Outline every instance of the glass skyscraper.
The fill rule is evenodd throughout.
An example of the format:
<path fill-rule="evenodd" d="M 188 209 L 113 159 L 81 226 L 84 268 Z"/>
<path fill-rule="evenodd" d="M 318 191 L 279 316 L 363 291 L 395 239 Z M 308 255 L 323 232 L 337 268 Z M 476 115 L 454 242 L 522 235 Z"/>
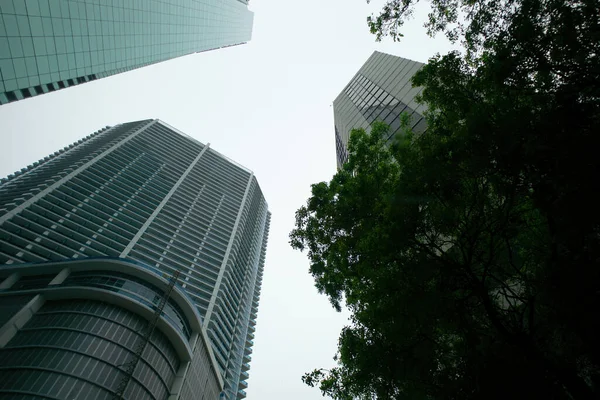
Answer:
<path fill-rule="evenodd" d="M 211 398 L 223 391 L 227 399 L 244 399 L 265 257 L 270 218 L 267 204 L 252 172 L 210 148 L 158 120 L 146 120 L 107 127 L 1 180 L 0 192 L 0 397 L 17 393 L 65 398 L 111 398 L 126 375 L 123 367 L 142 338 L 145 326 L 162 298 L 168 298 L 140 361 L 126 392 L 128 398 L 182 399 Z"/>
<path fill-rule="evenodd" d="M 64 88 L 185 55 L 248 42 L 252 37 L 253 13 L 248 10 L 247 0 L 1 0 L 0 8 L 0 104 L 6 103 Z"/>
<path fill-rule="evenodd" d="M 379 120 L 391 126 L 389 140 L 398 132 L 401 123 L 400 114 L 407 113 L 410 117 L 410 124 L 414 132 L 424 132 L 426 128 L 426 122 L 423 113 L 425 109 L 424 105 L 416 103 L 415 98 L 423 88 L 413 88 L 410 79 L 422 67 L 422 63 L 375 51 L 333 102 L 337 164 L 339 168 L 348 158 L 347 147 L 351 130 L 361 128 L 368 131 L 372 123 Z"/>

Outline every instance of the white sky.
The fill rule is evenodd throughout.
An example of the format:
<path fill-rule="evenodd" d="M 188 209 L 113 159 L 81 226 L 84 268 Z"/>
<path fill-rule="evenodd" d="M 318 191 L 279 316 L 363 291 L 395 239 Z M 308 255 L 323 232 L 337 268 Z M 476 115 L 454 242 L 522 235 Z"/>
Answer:
<path fill-rule="evenodd" d="M 301 381 L 302 374 L 318 367 L 332 367 L 339 333 L 348 316 L 334 311 L 324 296 L 318 294 L 309 275 L 306 255 L 293 250 L 288 246 L 288 234 L 294 226 L 294 212 L 310 196 L 310 184 L 330 179 L 336 170 L 332 102 L 375 49 L 422 62 L 437 52 L 446 53 L 451 47 L 443 38 L 429 39 L 421 26 L 427 14 L 419 11 L 403 31 L 406 35 L 402 43 L 375 43 L 375 37 L 368 32 L 366 17 L 381 8 L 384 0 L 375 0 L 368 6 L 365 0 L 251 0 L 251 8 L 255 13 L 253 40 L 249 44 L 188 56 L 14 103 L 0 106 L 0 140 L 1 144 L 0 176 L 5 176 L 107 125 L 149 118 L 158 118 L 204 143 L 210 142 L 214 149 L 254 171 L 273 214 L 258 316 L 256 335 L 247 400 L 302 400 L 321 399 L 320 390 L 306 387 Z"/>

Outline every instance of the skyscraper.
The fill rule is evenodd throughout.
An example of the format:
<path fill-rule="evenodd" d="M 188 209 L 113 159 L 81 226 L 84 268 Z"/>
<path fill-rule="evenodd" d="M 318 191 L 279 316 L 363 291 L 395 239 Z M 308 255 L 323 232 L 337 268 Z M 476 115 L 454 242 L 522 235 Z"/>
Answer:
<path fill-rule="evenodd" d="M 248 0 L 2 0 L 0 7 L 0 105 L 10 102 L 64 88 L 185 55 L 248 42 L 252 35 L 253 13 L 248 10 Z"/>
<path fill-rule="evenodd" d="M 391 127 L 389 140 L 396 134 L 400 127 L 401 122 L 400 118 L 401 114 L 406 113 L 410 116 L 410 124 L 415 132 L 422 132 L 426 130 L 426 122 L 423 116 L 424 106 L 416 103 L 415 98 L 423 88 L 413 88 L 410 79 L 424 65 L 421 63 L 375 51 L 333 102 L 337 161 L 338 169 L 348 158 L 347 147 L 351 129 L 362 128 L 368 130 L 373 122 L 377 120 L 383 121 Z"/>
<path fill-rule="evenodd" d="M 89 384 L 91 370 L 95 379 L 107 379 L 92 366 L 99 360 L 112 377 L 111 383 L 94 381 L 92 386 L 107 396 L 114 394 L 126 374 L 124 364 L 133 358 L 133 348 L 146 336 L 149 344 L 142 356 L 143 365 L 153 370 L 160 379 L 143 381 L 148 375 L 136 370 L 127 393 L 137 399 L 140 393 L 152 394 L 151 398 L 187 399 L 222 388 L 228 399 L 244 398 L 258 304 L 270 218 L 268 207 L 253 173 L 205 145 L 158 120 L 146 120 L 108 127 L 3 179 L 0 188 L 0 264 L 0 309 L 0 367 L 14 371 L 10 377 L 0 372 L 0 394 L 18 391 L 26 381 L 42 395 L 59 374 L 72 380 L 57 388 Z M 67 364 L 72 354 L 93 360 L 86 369 L 50 364 L 38 353 L 40 365 L 20 365 L 24 345 L 63 350 L 62 358 Z M 77 322 L 84 313 L 88 319 L 101 318 L 125 331 L 119 341 L 110 330 L 96 331 L 92 322 Z M 88 345 L 82 349 L 69 347 L 76 339 L 50 334 L 60 325 L 78 332 Z M 155 329 L 147 334 L 147 323 L 163 298 L 165 305 Z M 126 346 L 120 348 L 101 352 L 100 347 Z M 53 378 L 55 368 L 65 368 Z M 59 397 L 72 394 L 65 389 Z M 39 378 L 39 367 L 46 374 Z M 39 332 L 43 326 L 48 335 Z M 150 351 L 159 350 L 160 357 Z M 49 383 L 36 386 L 32 382 Z"/>

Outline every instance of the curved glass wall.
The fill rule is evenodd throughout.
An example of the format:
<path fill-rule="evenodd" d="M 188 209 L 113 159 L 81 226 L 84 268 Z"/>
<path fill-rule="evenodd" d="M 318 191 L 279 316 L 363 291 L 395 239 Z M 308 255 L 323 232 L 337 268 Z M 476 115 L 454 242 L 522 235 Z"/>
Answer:
<path fill-rule="evenodd" d="M 112 271 L 85 271 L 72 273 L 60 286 L 83 286 L 94 287 L 109 290 L 129 297 L 147 306 L 153 310 L 159 303 L 164 294 L 164 292 L 153 285 L 130 275 Z M 189 340 L 191 336 L 191 328 L 183 312 L 171 297 L 164 307 L 162 315 L 165 318 Z"/>
<path fill-rule="evenodd" d="M 69 399 L 112 399 L 124 375 L 123 366 L 134 357 L 132 350 L 141 338 L 140 333 L 148 323 L 145 319 L 125 309 L 99 301 L 70 299 L 46 302 L 0 352 L 0 398 L 46 398 Z M 125 393 L 126 399 L 166 399 L 180 364 L 176 351 L 164 334 L 155 329 L 143 353 Z"/>
<path fill-rule="evenodd" d="M 53 285 L 53 287 L 70 287 L 75 286 L 94 287 L 111 291 L 124 295 L 141 303 L 153 310 L 157 307 L 164 294 L 164 291 L 149 283 L 139 278 L 123 273 L 112 271 L 84 271 L 80 272 L 74 272 L 69 275 L 61 285 Z M 176 302 L 171 297 L 163 308 L 162 316 L 188 340 L 191 338 L 191 327 L 184 313 Z M 27 290 L 45 288 L 55 276 L 55 274 L 41 275 L 27 276 L 23 277 L 8 290 L 13 291 Z"/>

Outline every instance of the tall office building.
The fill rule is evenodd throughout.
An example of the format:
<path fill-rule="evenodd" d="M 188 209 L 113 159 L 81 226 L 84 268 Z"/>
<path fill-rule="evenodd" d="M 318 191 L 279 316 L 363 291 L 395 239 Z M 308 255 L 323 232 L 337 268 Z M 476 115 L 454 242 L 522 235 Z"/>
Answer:
<path fill-rule="evenodd" d="M 421 63 L 375 51 L 333 102 L 337 163 L 339 169 L 348 157 L 347 147 L 351 130 L 361 128 L 368 130 L 373 122 L 377 120 L 383 121 L 391 127 L 389 141 L 398 131 L 401 125 L 400 114 L 407 113 L 410 117 L 410 124 L 415 132 L 422 132 L 426 130 L 426 122 L 423 116 L 424 106 L 416 103 L 415 98 L 423 88 L 413 88 L 410 79 L 424 65 Z"/>
<path fill-rule="evenodd" d="M 0 278 L 0 396 L 36 395 L 57 398 L 109 398 L 119 391 L 119 384 L 127 381 L 126 399 L 215 399 L 222 390 L 227 399 L 244 399 L 270 220 L 267 204 L 252 172 L 159 120 L 146 120 L 108 127 L 2 180 L 0 187 Z M 126 365 L 135 358 L 135 349 L 146 340 L 147 344 L 132 377 L 128 379 Z"/>
<path fill-rule="evenodd" d="M 64 88 L 185 55 L 243 43 L 251 39 L 253 19 L 253 13 L 248 11 L 248 0 L 1 0 L 0 8 L 0 105 L 10 102 Z"/>

